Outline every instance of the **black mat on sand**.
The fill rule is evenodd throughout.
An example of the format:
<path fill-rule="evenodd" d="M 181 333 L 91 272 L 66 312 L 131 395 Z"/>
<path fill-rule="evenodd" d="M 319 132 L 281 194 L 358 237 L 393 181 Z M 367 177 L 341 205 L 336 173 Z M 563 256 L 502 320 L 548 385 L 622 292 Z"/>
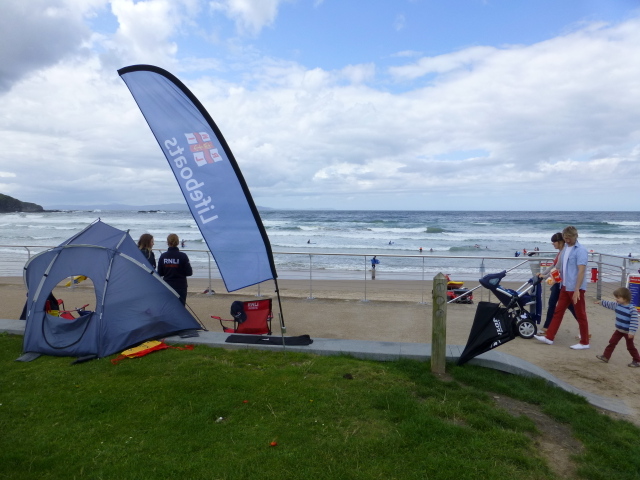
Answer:
<path fill-rule="evenodd" d="M 263 344 L 278 345 L 283 345 L 283 338 L 278 336 L 268 336 L 248 335 L 232 334 L 224 341 L 227 343 Z M 303 346 L 312 344 L 313 342 L 309 335 L 299 335 L 301 336 L 288 337 L 284 337 L 284 344 L 290 346 Z"/>

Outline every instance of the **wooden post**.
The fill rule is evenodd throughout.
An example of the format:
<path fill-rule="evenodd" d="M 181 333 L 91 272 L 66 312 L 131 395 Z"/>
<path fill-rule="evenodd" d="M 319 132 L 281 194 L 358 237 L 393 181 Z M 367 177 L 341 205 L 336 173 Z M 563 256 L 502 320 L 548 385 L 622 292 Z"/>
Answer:
<path fill-rule="evenodd" d="M 447 286 L 447 279 L 442 273 L 438 273 L 434 278 L 433 283 L 432 338 L 431 372 L 438 374 L 444 374 L 446 365 L 446 332 Z"/>

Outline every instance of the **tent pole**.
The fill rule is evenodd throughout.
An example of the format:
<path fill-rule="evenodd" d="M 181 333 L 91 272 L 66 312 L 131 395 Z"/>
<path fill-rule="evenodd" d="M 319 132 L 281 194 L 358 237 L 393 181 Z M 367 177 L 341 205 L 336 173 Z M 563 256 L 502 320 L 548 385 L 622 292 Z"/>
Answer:
<path fill-rule="evenodd" d="M 185 302 L 185 305 L 201 326 L 203 331 L 208 331 L 208 330 L 193 309 Z"/>

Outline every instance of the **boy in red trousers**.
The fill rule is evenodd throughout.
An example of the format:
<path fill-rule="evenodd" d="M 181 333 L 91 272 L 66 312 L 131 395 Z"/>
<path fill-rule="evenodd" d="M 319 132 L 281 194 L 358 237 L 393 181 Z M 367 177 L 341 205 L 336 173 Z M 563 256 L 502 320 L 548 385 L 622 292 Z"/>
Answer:
<path fill-rule="evenodd" d="M 634 305 L 631 305 L 631 294 L 630 290 L 624 287 L 620 287 L 612 293 L 616 300 L 615 302 L 603 300 L 599 303 L 604 307 L 616 311 L 616 328 L 603 354 L 595 356 L 602 361 L 607 363 L 619 341 L 625 337 L 627 348 L 632 357 L 632 362 L 627 366 L 632 367 L 640 367 L 640 355 L 634 344 L 634 337 L 638 328 L 638 312 Z"/>

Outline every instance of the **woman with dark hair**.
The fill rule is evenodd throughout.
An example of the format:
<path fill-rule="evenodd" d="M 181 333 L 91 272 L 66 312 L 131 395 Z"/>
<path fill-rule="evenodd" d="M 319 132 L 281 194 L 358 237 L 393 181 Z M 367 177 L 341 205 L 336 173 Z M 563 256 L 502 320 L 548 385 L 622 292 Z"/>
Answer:
<path fill-rule="evenodd" d="M 175 234 L 170 234 L 167 238 L 168 250 L 161 254 L 158 263 L 158 274 L 163 277 L 164 281 L 172 287 L 178 294 L 183 305 L 186 305 L 187 289 L 187 277 L 192 275 L 193 273 L 188 256 L 184 253 L 179 251 L 178 245 L 180 244 L 179 237 Z"/>
<path fill-rule="evenodd" d="M 150 264 L 152 265 L 155 270 L 156 266 L 156 261 L 155 256 L 153 252 L 154 238 L 151 234 L 147 233 L 141 235 L 138 242 L 138 247 L 141 251 Z"/>
<path fill-rule="evenodd" d="M 552 320 L 560 294 L 561 284 L 554 281 L 551 287 L 546 318 L 543 326 L 544 327 L 538 330 L 538 335 L 544 335 Z M 561 232 L 558 232 L 552 235 L 551 241 L 554 247 L 558 252 L 551 266 L 544 272 L 539 275 L 546 276 L 555 268 L 560 274 L 562 277 L 562 264 L 561 257 L 565 242 Z M 568 307 L 575 318 L 575 312 L 572 304 Z"/>

